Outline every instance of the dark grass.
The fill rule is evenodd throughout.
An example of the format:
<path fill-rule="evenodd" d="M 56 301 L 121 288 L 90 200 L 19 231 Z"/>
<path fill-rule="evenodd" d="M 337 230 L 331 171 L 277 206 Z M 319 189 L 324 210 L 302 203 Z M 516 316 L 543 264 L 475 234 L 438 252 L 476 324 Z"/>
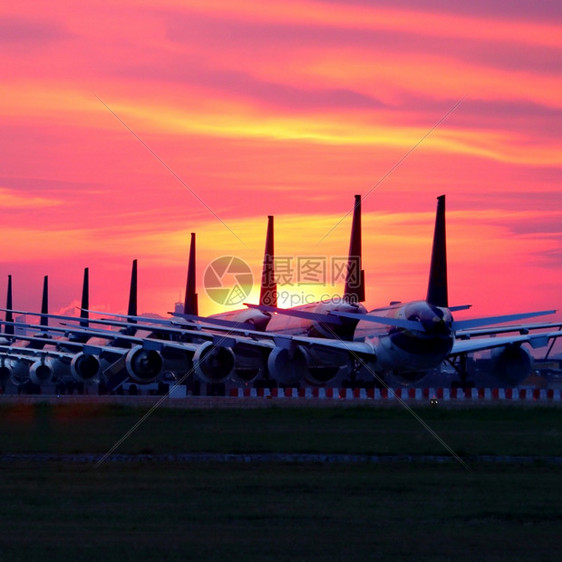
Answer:
<path fill-rule="evenodd" d="M 471 463 L 469 472 L 458 463 L 411 464 L 153 463 L 106 463 L 102 465 L 31 461 L 0 464 L 0 560 L 259 560 L 267 561 L 366 560 L 558 560 L 562 543 L 562 468 L 554 463 L 498 464 Z M 201 410 L 159 409 L 119 448 L 118 452 L 299 452 L 389 454 L 446 454 L 445 450 L 408 412 L 398 409 L 356 408 L 271 408 L 251 410 Z M 0 452 L 104 452 L 138 421 L 147 410 L 107 405 L 37 405 L 0 406 Z M 552 456 L 561 454 L 562 411 L 555 408 L 417 409 L 423 420 L 460 454 L 527 455 Z"/>
<path fill-rule="evenodd" d="M 560 531 L 562 525 L 560 473 L 545 467 L 497 466 L 481 465 L 469 473 L 455 465 L 232 465 L 209 464 L 107 465 L 100 469 L 59 463 L 40 463 L 1 467 L 0 495 L 2 499 L 0 549 L 2 560 L 261 560 L 265 561 L 326 560 L 558 560 L 562 543 Z"/>
<path fill-rule="evenodd" d="M 445 447 L 407 411 L 399 408 L 352 407 L 348 408 L 271 408 L 262 409 L 158 409 L 131 434 L 116 451 L 124 453 L 259 452 L 381 454 L 448 454 Z M 0 407 L 0 452 L 104 453 L 133 428 L 148 410 L 114 405 L 53 405 L 42 403 Z M 511 406 L 454 410 L 419 408 L 415 411 L 435 433 L 459 455 L 562 455 L 562 408 L 516 408 Z"/>

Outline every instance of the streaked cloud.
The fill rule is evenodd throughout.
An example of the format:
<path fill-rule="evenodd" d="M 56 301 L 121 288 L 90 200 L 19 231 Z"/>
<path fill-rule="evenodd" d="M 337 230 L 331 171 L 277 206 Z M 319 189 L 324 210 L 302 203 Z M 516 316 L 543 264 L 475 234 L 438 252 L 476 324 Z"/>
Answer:
<path fill-rule="evenodd" d="M 454 300 L 499 307 L 556 306 L 562 279 L 560 209 L 562 130 L 562 13 L 558 2 L 448 2 L 444 0 L 346 1 L 288 0 L 282 3 L 176 0 L 84 2 L 74 10 L 57 1 L 4 5 L 0 11 L 0 98 L 0 190 L 2 237 L 11 241 L 0 254 L 3 269 L 19 281 L 19 290 L 32 306 L 41 276 L 51 270 L 54 307 L 68 307 L 79 291 L 81 267 L 91 265 L 98 306 L 124 307 L 131 258 L 139 258 L 147 309 L 162 313 L 183 293 L 188 232 L 199 232 L 199 271 L 218 253 L 241 255 L 259 274 L 266 215 L 276 214 L 278 250 L 295 256 L 318 251 L 332 255 L 347 252 L 348 218 L 318 247 L 313 245 L 350 208 L 353 194 L 374 190 L 363 204 L 370 305 L 423 296 L 427 273 L 435 196 L 448 194 L 451 282 Z M 98 101 L 98 96 L 126 123 L 128 130 Z M 461 105 L 441 122 L 449 110 L 462 98 Z"/>
<path fill-rule="evenodd" d="M 0 185 L 0 206 L 4 209 L 16 210 L 34 208 L 38 208 L 43 209 L 43 208 L 62 204 L 62 201 L 50 198 L 23 196 L 7 188 Z"/>
<path fill-rule="evenodd" d="M 42 48 L 46 45 L 72 36 L 59 22 L 53 21 L 47 21 L 39 19 L 30 19 L 22 17 L 5 16 L 0 18 L 0 44 L 4 50 L 17 48 L 25 50 Z"/>

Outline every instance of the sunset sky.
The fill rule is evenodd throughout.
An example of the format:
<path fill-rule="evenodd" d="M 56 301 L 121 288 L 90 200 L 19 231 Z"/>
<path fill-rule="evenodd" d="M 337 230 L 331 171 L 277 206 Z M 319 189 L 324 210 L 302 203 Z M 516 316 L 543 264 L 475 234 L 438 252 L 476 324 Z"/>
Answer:
<path fill-rule="evenodd" d="M 446 194 L 450 305 L 473 304 L 468 316 L 562 307 L 562 4 L 558 1 L 343 0 L 263 2 L 251 0 L 189 0 L 50 2 L 4 2 L 0 11 L 0 210 L 0 302 L 3 306 L 8 273 L 14 277 L 14 307 L 38 311 L 43 274 L 49 274 L 51 312 L 71 311 L 79 301 L 83 268 L 90 267 L 91 308 L 124 312 L 132 259 L 139 259 L 139 311 L 165 314 L 184 293 L 189 232 L 197 232 L 200 311 L 207 314 L 222 310 L 206 296 L 201 281 L 207 264 L 221 255 L 235 255 L 247 261 L 259 278 L 268 215 L 274 215 L 278 256 L 341 256 L 347 254 L 351 215 L 354 193 L 364 194 L 363 231 L 368 308 L 425 297 L 437 195 Z M 341 285 L 296 286 L 281 288 L 294 293 L 341 293 Z M 257 287 L 247 301 L 257 301 Z"/>

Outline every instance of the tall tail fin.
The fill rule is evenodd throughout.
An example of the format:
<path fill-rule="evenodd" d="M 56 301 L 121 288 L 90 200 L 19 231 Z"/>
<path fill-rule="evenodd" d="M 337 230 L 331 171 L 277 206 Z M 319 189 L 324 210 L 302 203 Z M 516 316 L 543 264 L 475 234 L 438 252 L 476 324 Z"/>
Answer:
<path fill-rule="evenodd" d="M 85 327 L 89 327 L 89 311 L 89 268 L 85 268 L 84 271 L 83 284 L 81 304 L 81 309 L 80 316 L 82 320 L 80 322 L 80 326 Z"/>
<path fill-rule="evenodd" d="M 139 315 L 137 313 L 137 260 L 135 259 L 132 263 L 132 268 L 130 288 L 128 307 L 128 311 L 127 315 L 130 317 Z M 129 318 L 129 322 L 133 323 L 137 321 L 132 320 L 134 319 Z"/>
<path fill-rule="evenodd" d="M 42 298 L 41 311 L 40 326 L 48 326 L 48 278 L 47 274 L 44 278 Z"/>
<path fill-rule="evenodd" d="M 362 249 L 361 214 L 361 195 L 355 195 L 355 200 L 350 243 L 347 269 L 345 282 L 344 299 L 349 302 L 357 303 L 365 301 L 365 276 L 362 267 Z"/>
<path fill-rule="evenodd" d="M 274 268 L 274 216 L 268 216 L 268 223 L 263 263 L 259 305 L 263 305 L 277 307 L 277 287 Z"/>
<path fill-rule="evenodd" d="M 196 233 L 191 233 L 190 249 L 189 256 L 184 307 L 184 314 L 188 314 L 198 316 L 198 295 L 196 291 Z"/>
<path fill-rule="evenodd" d="M 445 195 L 437 197 L 438 203 L 435 224 L 433 243 L 431 262 L 427 296 L 427 302 L 436 306 L 444 307 L 448 307 L 448 291 L 447 268 L 446 241 L 445 206 Z"/>
<path fill-rule="evenodd" d="M 13 308 L 12 297 L 12 276 L 8 274 L 8 286 L 7 293 L 6 306 L 7 310 L 5 316 L 5 321 L 14 323 L 12 308 Z M 5 334 L 14 335 L 14 326 L 6 323 L 5 328 Z"/>

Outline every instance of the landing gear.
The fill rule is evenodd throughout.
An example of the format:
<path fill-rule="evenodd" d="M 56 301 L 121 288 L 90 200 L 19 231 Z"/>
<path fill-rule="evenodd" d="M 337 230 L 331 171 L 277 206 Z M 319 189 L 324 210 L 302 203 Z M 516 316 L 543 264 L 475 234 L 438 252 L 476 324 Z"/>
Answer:
<path fill-rule="evenodd" d="M 209 383 L 207 386 L 207 396 L 225 396 L 226 394 L 226 387 L 224 383 Z"/>
<path fill-rule="evenodd" d="M 378 388 L 382 388 L 386 387 L 383 375 L 377 374 L 372 364 L 367 363 L 354 358 L 353 362 L 353 366 L 346 378 L 342 380 L 342 388 L 363 388 L 367 389 Z"/>
<path fill-rule="evenodd" d="M 41 394 L 41 386 L 33 383 L 31 381 L 27 381 L 26 383 L 18 385 L 17 390 L 18 394 Z"/>
<path fill-rule="evenodd" d="M 159 382 L 158 384 L 157 395 L 163 396 L 164 395 L 168 394 L 170 388 L 170 384 L 163 382 Z"/>
<path fill-rule="evenodd" d="M 466 353 L 458 356 L 454 359 L 447 360 L 449 364 L 453 367 L 459 376 L 459 380 L 452 381 L 451 386 L 453 388 L 474 388 L 475 386 L 474 381 L 469 380 L 468 363 L 468 357 Z"/>

